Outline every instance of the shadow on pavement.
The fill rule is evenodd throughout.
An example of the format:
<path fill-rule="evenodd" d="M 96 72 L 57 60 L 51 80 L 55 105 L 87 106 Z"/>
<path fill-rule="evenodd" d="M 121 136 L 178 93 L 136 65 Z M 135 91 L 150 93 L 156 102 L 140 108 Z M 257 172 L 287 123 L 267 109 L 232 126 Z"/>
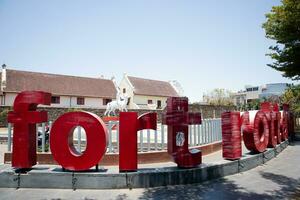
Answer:
<path fill-rule="evenodd" d="M 188 200 L 197 199 L 243 199 L 247 200 L 260 199 L 274 199 L 274 197 L 270 195 L 266 194 L 257 194 L 252 192 L 248 192 L 244 191 L 244 188 L 241 188 L 236 184 L 232 181 L 221 178 L 212 182 L 212 181 L 201 184 L 195 185 L 175 186 L 171 187 L 157 188 L 152 188 L 145 191 L 142 197 L 138 199 L 190 199 Z"/>
<path fill-rule="evenodd" d="M 293 199 L 300 198 L 298 195 L 300 195 L 300 180 L 298 180 L 284 176 L 271 173 L 262 172 L 261 175 L 264 179 L 267 179 L 274 182 L 279 185 L 281 189 L 272 191 L 267 191 L 263 194 L 259 194 L 254 192 L 249 191 L 245 188 L 239 186 L 233 181 L 223 178 L 195 185 L 190 185 L 172 186 L 156 188 L 147 189 L 139 199 L 190 199 L 188 200 L 197 199 L 244 199 L 242 200 L 265 199 L 267 200 L 272 199 Z M 256 187 L 264 187 L 259 185 Z"/>
<path fill-rule="evenodd" d="M 279 185 L 282 188 L 279 190 L 274 191 L 270 191 L 268 192 L 272 192 L 274 196 L 275 197 L 279 199 L 290 198 L 295 198 L 297 195 L 300 200 L 300 191 L 299 192 L 300 186 L 300 179 L 295 179 L 281 175 L 276 174 L 267 172 L 262 172 L 261 175 L 264 178 L 270 180 L 275 183 Z M 300 166 L 296 166 L 294 167 L 298 167 Z"/>

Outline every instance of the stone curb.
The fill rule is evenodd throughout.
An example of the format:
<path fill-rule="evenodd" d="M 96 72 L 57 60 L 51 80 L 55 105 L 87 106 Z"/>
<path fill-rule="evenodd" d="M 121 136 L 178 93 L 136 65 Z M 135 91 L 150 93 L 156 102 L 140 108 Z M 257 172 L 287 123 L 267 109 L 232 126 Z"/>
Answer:
<path fill-rule="evenodd" d="M 126 173 L 85 172 L 80 173 L 76 172 L 63 172 L 55 169 L 47 170 L 40 169 L 29 172 L 26 174 L 17 174 L 9 167 L 0 171 L 0 187 L 9 188 L 50 188 L 73 189 L 109 189 L 132 188 L 145 188 L 162 186 L 173 185 L 190 184 L 197 183 L 230 175 L 246 171 L 263 164 L 275 157 L 284 149 L 288 146 L 288 141 L 285 141 L 273 148 L 270 148 L 266 151 L 262 153 L 253 155 L 249 154 L 244 155 L 240 160 L 233 161 L 223 160 L 217 163 L 211 164 L 203 164 L 196 168 L 188 169 L 180 169 L 176 167 L 167 167 L 151 169 L 140 169 L 138 172 Z"/>

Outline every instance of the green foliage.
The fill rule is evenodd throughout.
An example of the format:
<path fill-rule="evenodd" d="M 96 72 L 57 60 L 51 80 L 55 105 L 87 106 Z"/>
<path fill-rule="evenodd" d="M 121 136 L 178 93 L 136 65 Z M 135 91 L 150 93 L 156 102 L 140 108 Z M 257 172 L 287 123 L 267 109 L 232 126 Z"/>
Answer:
<path fill-rule="evenodd" d="M 249 102 L 246 104 L 238 106 L 238 110 L 244 111 L 253 110 L 258 110 L 260 107 L 261 100 L 259 99 L 255 99 L 253 100 L 250 102 Z"/>
<path fill-rule="evenodd" d="M 6 126 L 7 124 L 7 115 L 10 110 L 7 108 L 6 108 L 2 110 L 1 108 L 0 115 L 0 126 Z"/>
<path fill-rule="evenodd" d="M 220 106 L 230 106 L 234 105 L 233 94 L 231 91 L 223 89 L 217 88 L 207 94 L 203 96 L 203 101 L 211 105 Z"/>
<path fill-rule="evenodd" d="M 267 21 L 262 25 L 266 33 L 266 37 L 271 39 L 276 40 L 277 46 L 270 46 L 271 53 L 267 54 L 274 60 L 274 64 L 269 64 L 269 66 L 283 73 L 283 76 L 290 78 L 293 80 L 300 80 L 300 0 L 282 0 L 282 5 L 273 7 L 270 13 L 266 14 Z"/>
<path fill-rule="evenodd" d="M 68 107 L 67 112 L 71 112 L 82 111 L 80 109 L 76 108 L 69 108 Z"/>
<path fill-rule="evenodd" d="M 294 112 L 300 114 L 300 85 L 295 85 L 297 86 L 292 86 L 288 89 L 286 91 L 283 95 L 282 98 L 283 103 L 286 103 L 290 105 L 290 109 Z"/>

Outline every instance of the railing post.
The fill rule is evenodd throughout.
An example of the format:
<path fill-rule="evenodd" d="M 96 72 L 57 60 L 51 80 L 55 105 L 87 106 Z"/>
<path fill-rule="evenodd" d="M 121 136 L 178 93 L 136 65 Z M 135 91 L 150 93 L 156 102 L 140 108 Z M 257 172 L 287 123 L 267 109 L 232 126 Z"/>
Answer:
<path fill-rule="evenodd" d="M 198 145 L 197 144 L 197 138 L 196 125 L 192 125 L 193 129 L 194 133 L 193 131 L 194 137 L 194 146 Z"/>
<path fill-rule="evenodd" d="M 161 148 L 163 151 L 164 147 L 164 126 L 162 122 L 161 124 Z"/>
<path fill-rule="evenodd" d="M 8 123 L 8 137 L 7 135 L 8 140 L 8 144 L 7 148 L 8 152 L 11 152 L 11 147 L 12 141 L 11 143 L 12 139 L 11 137 L 12 133 L 12 124 L 10 123 Z"/>
<path fill-rule="evenodd" d="M 148 145 L 147 143 L 148 146 L 147 150 L 150 151 L 151 149 L 151 144 L 150 135 L 150 131 L 148 128 L 147 133 L 147 141 Z"/>
<path fill-rule="evenodd" d="M 201 129 L 201 136 L 202 140 L 201 141 L 201 145 L 203 145 L 205 140 L 205 136 L 204 133 L 205 135 L 204 122 L 205 124 L 204 120 L 202 120 Z"/>
<path fill-rule="evenodd" d="M 51 152 L 50 145 L 50 141 L 51 137 L 50 136 L 53 122 L 51 121 L 49 121 L 48 126 L 49 126 L 49 130 L 47 131 L 49 131 L 48 136 L 48 146 L 49 144 L 48 148 L 48 152 Z"/>
<path fill-rule="evenodd" d="M 140 133 L 140 151 L 143 152 L 143 130 L 141 130 Z"/>
<path fill-rule="evenodd" d="M 82 153 L 81 152 L 81 128 L 79 125 L 77 128 L 78 132 L 76 133 L 78 133 L 77 137 L 78 136 L 77 140 L 78 152 Z"/>
<path fill-rule="evenodd" d="M 117 146 L 117 152 L 119 152 L 119 123 L 120 122 L 116 123 L 117 128 L 116 132 L 117 130 L 116 134 Z"/>
<path fill-rule="evenodd" d="M 110 120 L 108 123 L 109 138 L 109 152 L 111 153 L 113 151 L 112 144 L 112 124 Z"/>
<path fill-rule="evenodd" d="M 45 123 L 46 122 L 42 123 L 42 152 L 45 152 L 45 141 L 46 143 L 45 138 Z"/>
<path fill-rule="evenodd" d="M 154 137 L 154 141 L 155 145 L 153 146 L 155 146 L 155 150 L 159 149 L 158 148 L 158 144 L 157 146 L 158 141 L 157 130 L 154 130 L 154 135 L 155 133 Z"/>
<path fill-rule="evenodd" d="M 192 137 L 190 125 L 189 124 L 188 133 L 188 139 L 189 143 L 188 141 L 188 146 L 191 146 L 192 144 Z"/>
<path fill-rule="evenodd" d="M 198 140 L 197 145 L 200 145 L 200 136 L 201 138 L 200 133 L 200 124 L 198 124 L 197 127 L 197 133 L 198 139 L 197 137 Z"/>

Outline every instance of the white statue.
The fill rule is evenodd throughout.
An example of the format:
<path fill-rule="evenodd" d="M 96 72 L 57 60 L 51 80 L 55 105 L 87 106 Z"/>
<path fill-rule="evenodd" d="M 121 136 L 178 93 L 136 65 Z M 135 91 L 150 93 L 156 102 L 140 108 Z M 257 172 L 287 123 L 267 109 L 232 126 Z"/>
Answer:
<path fill-rule="evenodd" d="M 127 113 L 127 109 L 128 97 L 126 94 L 122 94 L 120 91 L 120 89 L 117 85 L 114 77 L 113 76 L 112 80 L 115 86 L 117 91 L 116 100 L 113 101 L 107 104 L 106 110 L 104 114 L 110 116 L 112 112 L 114 116 L 115 115 L 116 115 L 115 111 L 118 109 L 120 111 L 124 111 L 124 109 Z"/>

